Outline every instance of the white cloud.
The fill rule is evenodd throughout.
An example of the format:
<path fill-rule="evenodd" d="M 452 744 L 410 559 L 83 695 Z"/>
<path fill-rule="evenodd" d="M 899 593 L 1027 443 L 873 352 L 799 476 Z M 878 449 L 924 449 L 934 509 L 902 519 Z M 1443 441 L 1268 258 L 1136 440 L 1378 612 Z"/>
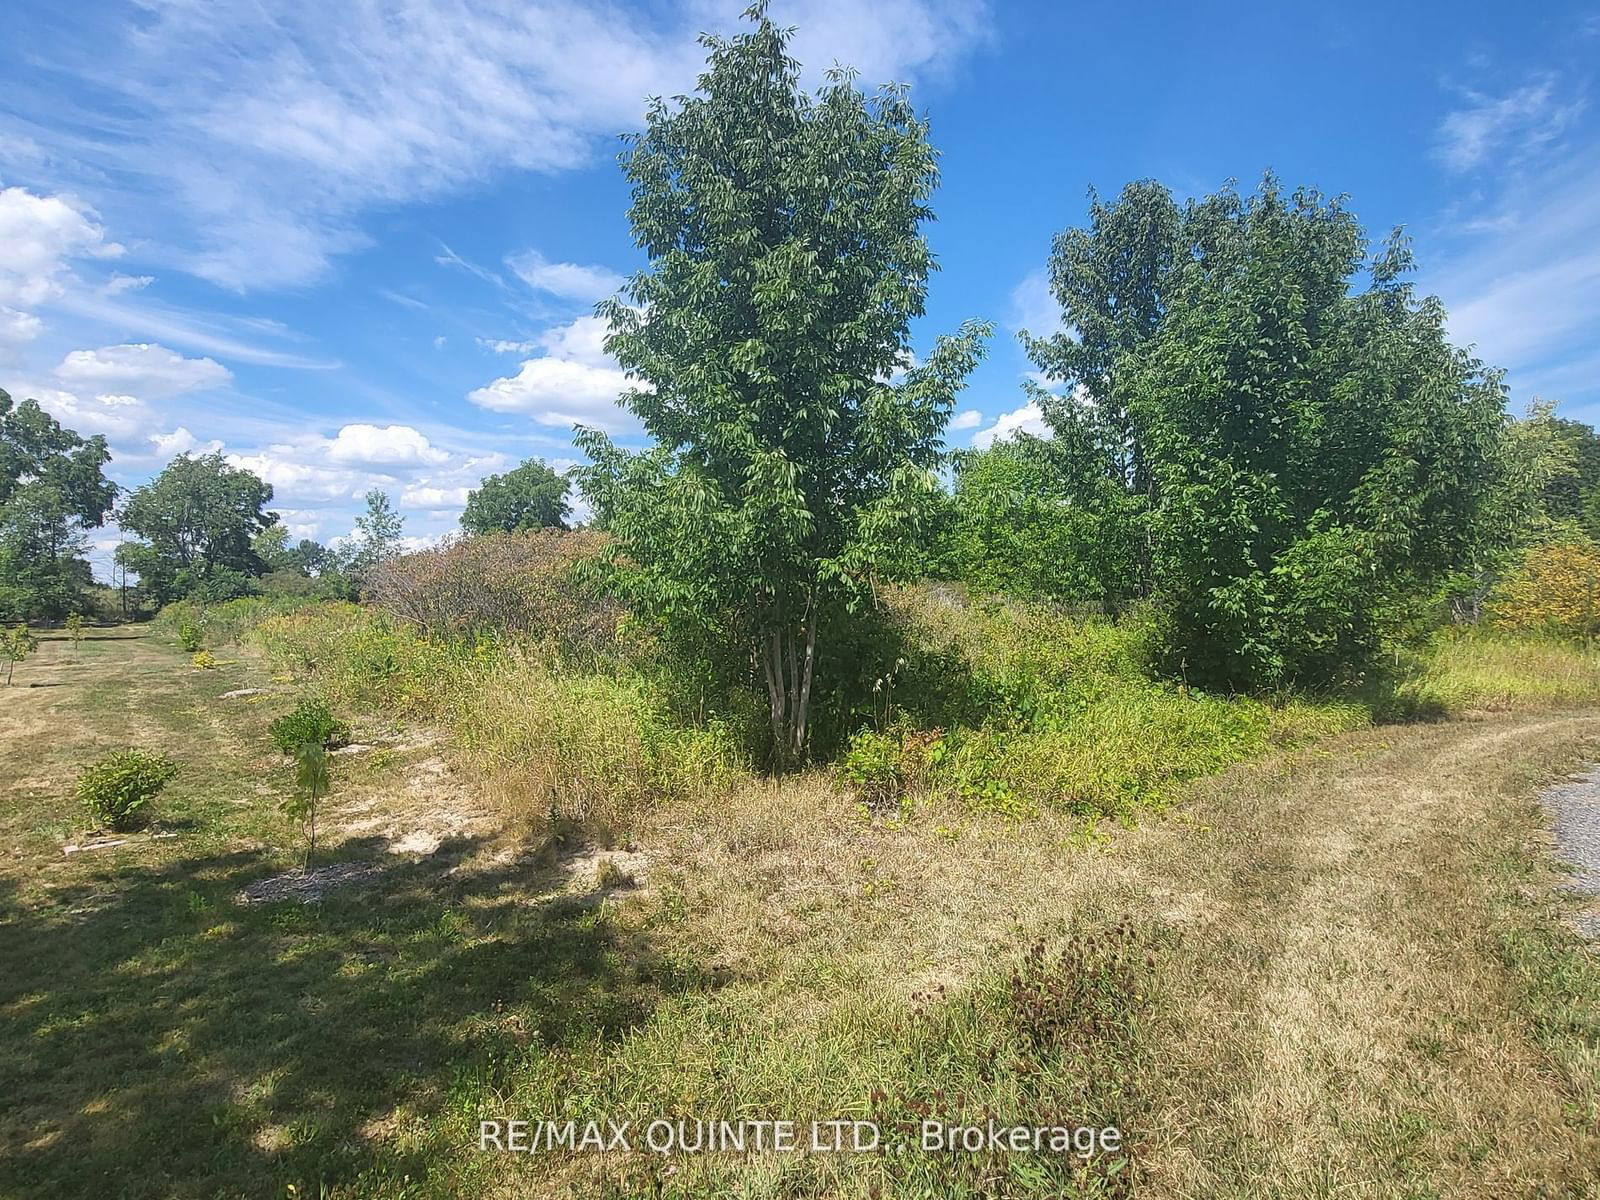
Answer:
<path fill-rule="evenodd" d="M 468 394 L 469 401 L 492 411 L 526 413 L 544 425 L 567 426 L 580 423 L 612 431 L 629 423 L 616 401 L 620 393 L 632 385 L 622 369 L 593 366 L 582 362 L 546 356 L 525 360 L 516 376 L 503 377 Z"/>
<path fill-rule="evenodd" d="M 21 346 L 37 338 L 43 328 L 42 320 L 32 314 L 0 306 L 0 348 Z"/>
<path fill-rule="evenodd" d="M 359 471 L 339 469 L 311 462 L 305 448 L 288 445 L 273 445 L 252 453 L 227 455 L 227 461 L 234 467 L 250 471 L 273 487 L 275 494 L 283 494 L 300 503 L 358 499 L 363 493 L 365 480 Z"/>
<path fill-rule="evenodd" d="M 401 504 L 436 510 L 460 508 L 465 506 L 469 492 L 474 489 L 465 486 L 450 488 L 419 486 L 407 487 L 402 493 L 400 500 Z"/>
<path fill-rule="evenodd" d="M 573 360 L 595 366 L 616 366 L 604 348 L 604 341 L 609 331 L 608 324 L 598 316 L 587 315 L 546 331 L 538 336 L 538 344 L 551 356 Z"/>
<path fill-rule="evenodd" d="M 492 411 L 526 413 L 542 424 L 565 427 L 580 423 L 611 431 L 636 428 L 635 420 L 617 405 L 618 394 L 636 385 L 603 349 L 608 325 L 596 316 L 585 316 L 542 333 L 536 341 L 545 354 L 524 360 L 517 374 L 500 378 L 468 394 L 470 402 Z"/>
<path fill-rule="evenodd" d="M 477 338 L 478 346 L 497 354 L 505 354 L 509 353 L 522 354 L 530 353 L 538 347 L 539 343 L 532 341 L 517 341 L 498 339 L 491 339 Z"/>
<path fill-rule="evenodd" d="M 220 451 L 223 447 L 223 442 L 215 439 L 202 443 L 186 427 L 180 426 L 169 433 L 159 433 L 150 435 L 148 439 L 158 456 L 168 460 L 182 454 L 206 454 Z"/>
<path fill-rule="evenodd" d="M 71 197 L 63 195 L 40 196 L 19 187 L 0 188 L 0 261 L 0 305 L 19 308 L 38 306 L 59 293 L 71 259 L 112 257 L 123 252 L 121 246 L 108 241 L 94 213 Z"/>
<path fill-rule="evenodd" d="M 433 446 L 427 437 L 413 427 L 402 425 L 377 426 L 363 422 L 344 425 L 326 448 L 326 456 L 329 462 L 346 465 L 389 466 L 436 465 L 449 461 L 450 454 Z"/>
<path fill-rule="evenodd" d="M 55 370 L 54 375 L 69 387 L 91 388 L 135 393 L 150 398 L 174 397 L 188 392 L 225 386 L 232 381 L 231 371 L 209 358 L 190 359 L 159 344 L 137 343 L 69 352 Z"/>
<path fill-rule="evenodd" d="M 1063 330 L 1060 305 L 1050 290 L 1048 275 L 1044 268 L 1036 268 L 1028 273 L 1014 288 L 1010 297 L 1010 324 L 1014 331 L 1026 331 L 1036 339 L 1051 336 Z"/>
<path fill-rule="evenodd" d="M 953 416 L 948 425 L 948 429 L 952 431 L 959 431 L 976 428 L 982 424 L 983 418 L 981 413 L 976 410 L 967 410 L 958 413 Z"/>
<path fill-rule="evenodd" d="M 977 431 L 972 438 L 972 446 L 981 449 L 987 448 L 996 442 L 1006 440 L 1021 432 L 1047 438 L 1051 432 L 1044 419 L 1043 413 L 1037 401 L 1031 400 L 1022 407 L 999 416 L 991 426 Z"/>
<path fill-rule="evenodd" d="M 134 395 L 105 393 L 86 398 L 65 390 L 49 388 L 29 388 L 29 394 L 64 425 L 83 435 L 103 434 L 114 442 L 141 441 L 158 423 L 158 418 L 148 405 Z"/>
<path fill-rule="evenodd" d="M 131 291 L 141 290 L 147 287 L 155 280 L 150 275 L 132 276 L 116 273 L 103 286 L 103 291 L 107 294 L 113 295 Z"/>
<path fill-rule="evenodd" d="M 1552 144 L 1584 109 L 1581 99 L 1563 103 L 1557 94 L 1557 78 L 1547 76 L 1498 98 L 1476 92 L 1466 92 L 1468 106 L 1447 114 L 1440 126 L 1434 155 L 1452 171 L 1465 172 L 1489 164 L 1502 169 L 1505 159 L 1522 160 Z"/>
<path fill-rule="evenodd" d="M 507 265 L 528 287 L 565 299 L 590 304 L 616 293 L 625 281 L 622 275 L 604 266 L 589 266 L 566 262 L 550 262 L 536 250 L 529 250 L 507 259 Z"/>
<path fill-rule="evenodd" d="M 640 124 L 644 97 L 687 91 L 703 59 L 693 35 L 705 26 L 731 32 L 746 0 L 712 0 L 631 11 L 572 0 L 464 5 L 455 0 L 411 0 L 403 5 L 327 4 L 317 0 L 214 0 L 128 7 L 126 14 L 30 47 L 28 86 L 12 88 L 13 113 L 0 119 L 0 136 L 74 169 L 85 190 L 115 178 L 127 225 L 182 266 L 226 287 L 241 289 L 304 284 L 323 274 L 331 256 L 365 245 L 360 219 L 375 209 L 439 198 L 508 171 L 562 171 L 594 162 L 604 139 Z M 985 36 L 989 7 L 971 0 L 820 0 L 776 6 L 775 19 L 803 27 L 795 48 L 813 80 L 837 59 L 861 68 L 867 84 L 944 70 Z"/>

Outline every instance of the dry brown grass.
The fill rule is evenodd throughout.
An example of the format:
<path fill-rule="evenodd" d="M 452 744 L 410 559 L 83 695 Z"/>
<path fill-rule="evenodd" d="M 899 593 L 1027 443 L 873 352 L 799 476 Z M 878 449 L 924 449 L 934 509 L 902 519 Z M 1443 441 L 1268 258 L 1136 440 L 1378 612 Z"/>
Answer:
<path fill-rule="evenodd" d="M 761 1012 L 760 1030 L 787 1043 L 730 1051 L 721 1069 L 765 1080 L 731 1087 L 727 1098 L 846 1112 L 858 1101 L 847 1078 L 774 1081 L 810 1042 L 871 1037 L 860 1025 L 889 1022 L 932 985 L 952 996 L 973 988 L 1036 933 L 1096 929 L 1121 916 L 1170 938 L 1153 980 L 1151 1017 L 1108 1070 L 1131 1072 L 1140 1110 L 1131 1114 L 1139 1196 L 1434 1196 L 1595 1195 L 1600 1062 L 1539 1035 L 1544 1018 L 1505 956 L 1506 939 L 1530 933 L 1529 914 L 1508 903 L 1504 863 L 1525 860 L 1541 828 L 1532 789 L 1593 752 L 1600 721 L 1590 715 L 1544 715 L 1367 731 L 1231 772 L 1199 786 L 1173 814 L 1105 835 L 1051 817 L 1021 826 L 946 812 L 920 812 L 904 823 L 868 821 L 818 776 L 749 788 L 732 805 L 683 814 L 643 838 L 672 845 L 661 861 L 691 915 L 683 932 L 732 982 L 730 1006 Z M 827 1183 L 775 1187 L 769 1194 L 855 1194 L 848 1175 Z M 1600 994 L 1564 995 L 1594 1028 Z M 663 1021 L 646 1041 L 658 1055 L 678 1037 Z M 605 1070 L 639 1070 L 623 1048 Z"/>

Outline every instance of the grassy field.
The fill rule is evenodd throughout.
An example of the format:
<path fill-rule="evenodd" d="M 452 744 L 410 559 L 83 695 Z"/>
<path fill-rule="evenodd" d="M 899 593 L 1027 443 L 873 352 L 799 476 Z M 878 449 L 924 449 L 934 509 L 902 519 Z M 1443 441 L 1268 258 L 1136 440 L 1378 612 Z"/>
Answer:
<path fill-rule="evenodd" d="M 264 729 L 299 691 L 238 649 L 209 672 L 145 629 L 92 630 L 80 651 L 50 636 L 0 704 L 0 833 L 0 1195 L 20 1197 L 871 1196 L 1600 1196 L 1600 958 L 1563 925 L 1559 881 L 1545 859 L 1534 789 L 1600 752 L 1600 716 L 1580 708 L 1589 676 L 1552 657 L 1530 684 L 1504 649 L 1463 645 L 1412 673 L 1413 695 L 1494 709 L 1451 721 L 1360 729 L 1264 756 L 1183 786 L 1166 809 L 1125 825 L 1047 808 L 1023 822 L 936 798 L 887 817 L 867 815 L 822 772 L 777 783 L 741 774 L 638 818 L 614 845 L 595 845 L 561 822 L 536 842 L 505 815 L 507 781 L 466 769 L 474 753 L 419 719 L 355 714 L 358 752 L 339 756 L 322 861 L 359 864 L 368 874 L 315 904 L 237 902 L 241 888 L 292 871 L 300 851 L 275 808 L 289 778 Z M 498 1154 L 474 1149 L 481 1119 L 846 1118 L 878 1121 L 891 1148 L 924 1115 L 980 1123 L 1116 1125 L 1124 1148 L 1101 1154 Z M 165 750 L 184 765 L 145 831 L 100 843 L 66 795 L 78 764 L 128 743 Z"/>

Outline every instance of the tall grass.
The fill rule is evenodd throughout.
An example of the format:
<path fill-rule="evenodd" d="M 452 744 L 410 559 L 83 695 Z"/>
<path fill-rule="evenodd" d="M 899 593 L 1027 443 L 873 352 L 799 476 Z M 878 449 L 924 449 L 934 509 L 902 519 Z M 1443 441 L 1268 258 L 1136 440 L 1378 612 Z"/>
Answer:
<path fill-rule="evenodd" d="M 1032 604 L 969 597 L 959 589 L 941 585 L 894 589 L 885 595 L 884 626 L 901 651 L 854 719 L 858 731 L 844 754 L 844 776 L 875 803 L 932 800 L 1021 818 L 1054 808 L 1093 817 L 1120 816 L 1167 801 L 1181 784 L 1250 758 L 1371 723 L 1487 708 L 1562 706 L 1600 701 L 1600 657 L 1572 643 L 1527 640 L 1488 632 L 1441 636 L 1432 646 L 1400 655 L 1392 672 L 1358 697 L 1250 697 L 1209 695 L 1151 677 L 1145 666 L 1146 625 L 1138 615 L 1118 622 Z M 202 618 L 209 638 L 253 640 L 277 666 L 341 705 L 440 723 L 506 809 L 537 825 L 564 819 L 620 831 L 656 806 L 725 801 L 748 782 L 760 753 L 760 705 L 713 714 L 685 700 L 683 681 L 649 654 L 647 641 L 574 657 L 560 629 L 547 637 L 487 630 L 430 632 L 412 621 L 349 603 L 251 598 L 208 609 Z M 429 588 L 449 587 L 449 561 L 421 576 Z"/>
<path fill-rule="evenodd" d="M 621 829 L 649 805 L 719 795 L 748 770 L 736 731 L 717 719 L 690 726 L 671 719 L 666 697 L 650 677 L 638 671 L 569 670 L 536 643 L 436 637 L 370 609 L 340 602 L 267 617 L 247 633 L 278 668 L 318 688 L 337 704 L 440 723 L 451 732 L 455 744 L 507 809 L 538 827 L 555 820 L 576 820 L 592 827 Z"/>
<path fill-rule="evenodd" d="M 1443 634 L 1424 650 L 1400 656 L 1391 701 L 1380 705 L 1384 716 L 1442 715 L 1476 709 L 1551 708 L 1595 703 L 1600 697 L 1600 654 L 1582 642 L 1473 629 Z"/>

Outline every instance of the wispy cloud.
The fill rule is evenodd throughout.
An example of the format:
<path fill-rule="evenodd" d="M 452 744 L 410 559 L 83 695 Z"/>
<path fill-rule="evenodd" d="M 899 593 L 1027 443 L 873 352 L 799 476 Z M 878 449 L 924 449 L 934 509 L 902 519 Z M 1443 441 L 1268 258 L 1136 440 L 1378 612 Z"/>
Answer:
<path fill-rule="evenodd" d="M 1584 110 L 1583 99 L 1563 97 L 1558 76 L 1546 75 L 1499 97 L 1472 91 L 1465 92 L 1466 105 L 1447 114 L 1440 126 L 1434 152 L 1439 161 L 1455 172 L 1467 172 L 1482 167 L 1525 160 L 1553 144 Z"/>
<path fill-rule="evenodd" d="M 1475 345 L 1477 353 L 1491 365 L 1508 367 L 1516 401 L 1538 390 L 1553 400 L 1570 396 L 1584 403 L 1600 402 L 1600 375 L 1573 369 L 1583 359 L 1598 367 L 1594 332 L 1600 328 L 1600 204 L 1600 149 L 1599 145 L 1575 160 L 1557 159 L 1519 173 L 1498 198 L 1492 232 L 1480 232 L 1457 240 L 1455 247 L 1422 281 L 1428 290 L 1438 293 L 1448 307 L 1450 332 L 1456 341 Z"/>
<path fill-rule="evenodd" d="M 1010 296 L 1008 322 L 1015 333 L 1024 331 L 1037 338 L 1050 336 L 1063 330 L 1060 304 L 1051 292 L 1046 268 L 1040 267 L 1029 272 L 1014 288 Z"/>
<path fill-rule="evenodd" d="M 305 284 L 324 274 L 332 257 L 368 244 L 361 220 L 373 210 L 448 196 L 506 171 L 561 171 L 593 163 L 601 138 L 638 125 L 645 96 L 687 90 L 704 53 L 692 37 L 701 28 L 732 29 L 745 0 L 716 0 L 643 12 L 575 0 L 488 0 L 467 6 L 454 0 L 328 4 L 318 0 L 213 0 L 130 6 L 126 16 L 88 24 L 66 36 L 42 14 L 29 32 L 39 57 L 27 87 L 13 87 L 0 136 L 24 168 L 73 171 L 69 185 L 119 202 L 118 223 L 148 241 L 160 260 L 236 290 Z M 944 70 L 986 35 L 988 5 L 971 0 L 821 0 L 804 8 L 778 3 L 777 19 L 802 16 L 799 54 L 815 71 L 848 60 L 873 81 Z"/>
<path fill-rule="evenodd" d="M 317 370 L 336 369 L 340 364 L 337 360 L 311 357 L 245 338 L 244 334 L 272 332 L 246 318 L 235 318 L 214 314 L 203 315 L 155 302 L 130 303 L 83 289 L 70 291 L 55 301 L 53 307 L 124 331 L 133 336 L 158 338 L 191 349 L 254 365 Z"/>
<path fill-rule="evenodd" d="M 625 280 L 620 273 L 602 266 L 550 261 L 536 250 L 529 250 L 507 259 L 507 266 L 529 287 L 563 299 L 590 304 L 616 293 Z"/>

